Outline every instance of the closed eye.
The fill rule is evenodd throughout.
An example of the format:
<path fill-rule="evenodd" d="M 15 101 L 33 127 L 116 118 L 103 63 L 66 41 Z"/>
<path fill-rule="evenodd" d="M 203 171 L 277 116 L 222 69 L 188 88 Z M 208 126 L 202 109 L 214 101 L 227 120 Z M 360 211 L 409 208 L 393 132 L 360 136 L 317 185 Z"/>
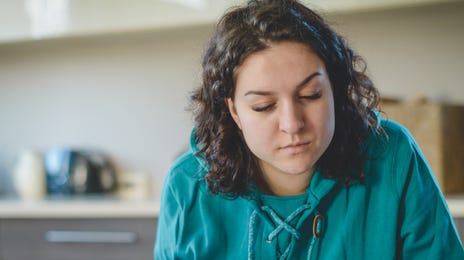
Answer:
<path fill-rule="evenodd" d="M 270 105 L 261 106 L 253 107 L 252 109 L 257 112 L 262 112 L 270 110 L 273 106 L 275 104 L 268 104 Z"/>
<path fill-rule="evenodd" d="M 321 92 L 319 92 L 311 95 L 307 95 L 299 96 L 299 99 L 315 100 L 319 99 L 322 95 Z"/>

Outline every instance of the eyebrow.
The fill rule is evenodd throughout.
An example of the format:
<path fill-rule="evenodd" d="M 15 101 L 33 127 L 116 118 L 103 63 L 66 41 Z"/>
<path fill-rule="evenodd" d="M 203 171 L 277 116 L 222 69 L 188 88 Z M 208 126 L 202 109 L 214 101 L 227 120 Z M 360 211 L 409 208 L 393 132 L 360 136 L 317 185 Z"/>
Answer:
<path fill-rule="evenodd" d="M 308 83 L 314 78 L 317 76 L 320 76 L 321 74 L 320 72 L 316 72 L 311 74 L 302 81 L 296 86 L 296 89 L 300 89 Z M 268 91 L 262 91 L 250 90 L 244 94 L 244 96 L 251 95 L 261 95 L 265 96 L 270 95 L 274 92 Z"/>

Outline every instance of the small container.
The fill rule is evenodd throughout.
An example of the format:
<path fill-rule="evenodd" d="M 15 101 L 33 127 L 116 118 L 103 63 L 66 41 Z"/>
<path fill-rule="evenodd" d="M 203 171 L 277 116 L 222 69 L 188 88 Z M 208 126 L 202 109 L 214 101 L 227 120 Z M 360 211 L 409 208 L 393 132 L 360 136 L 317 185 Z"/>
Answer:
<path fill-rule="evenodd" d="M 126 172 L 122 173 L 119 173 L 118 178 L 118 185 L 117 194 L 120 198 L 127 199 L 147 199 L 150 194 L 150 177 L 147 173 L 141 172 Z"/>
<path fill-rule="evenodd" d="M 41 199 L 46 195 L 46 177 L 43 160 L 42 159 L 41 154 L 31 150 L 28 150 L 20 153 L 14 166 L 12 179 L 16 192 L 20 198 L 28 200 Z"/>

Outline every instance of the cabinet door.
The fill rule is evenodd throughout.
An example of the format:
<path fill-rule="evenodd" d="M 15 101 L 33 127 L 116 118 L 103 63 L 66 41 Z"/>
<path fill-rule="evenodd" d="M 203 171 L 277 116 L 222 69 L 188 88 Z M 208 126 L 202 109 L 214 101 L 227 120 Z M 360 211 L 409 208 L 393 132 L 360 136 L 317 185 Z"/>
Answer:
<path fill-rule="evenodd" d="M 156 219 L 147 219 L 135 218 L 133 219 L 16 219 L 7 219 L 1 220 L 0 229 L 0 260 L 7 260 L 56 260 L 68 259 L 67 260 L 99 259 L 103 260 L 153 259 L 153 248 L 156 229 Z"/>
<path fill-rule="evenodd" d="M 464 242 L 464 217 L 459 217 L 461 218 L 454 218 L 455 224 L 460 236 L 462 242 L 463 240 Z"/>

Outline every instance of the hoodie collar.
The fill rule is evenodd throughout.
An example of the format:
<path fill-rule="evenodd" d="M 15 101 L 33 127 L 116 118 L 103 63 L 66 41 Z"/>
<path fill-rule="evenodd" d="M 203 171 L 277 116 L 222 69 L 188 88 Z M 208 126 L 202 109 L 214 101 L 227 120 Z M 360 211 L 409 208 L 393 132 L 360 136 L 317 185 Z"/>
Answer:
<path fill-rule="evenodd" d="M 314 205 L 317 205 L 329 192 L 333 190 L 336 185 L 338 181 L 335 179 L 331 179 L 323 177 L 319 169 L 317 169 L 314 173 L 311 179 L 311 181 L 307 190 L 308 198 L 309 202 Z"/>
<path fill-rule="evenodd" d="M 330 179 L 322 177 L 320 170 L 316 170 L 306 191 L 307 198 L 305 203 L 298 207 L 288 216 L 284 219 L 278 216 L 274 210 L 268 206 L 263 204 L 261 200 L 261 193 L 256 189 L 252 194 L 250 201 L 254 208 L 250 216 L 249 223 L 248 259 L 254 259 L 254 248 L 256 240 L 259 236 L 255 234 L 257 222 L 262 221 L 269 223 L 275 227 L 270 233 L 266 235 L 266 241 L 272 242 L 280 232 L 289 232 L 292 236 L 291 241 L 279 254 L 279 259 L 287 259 L 291 254 L 296 242 L 300 236 L 300 229 L 302 224 L 311 214 L 315 215 L 313 227 L 313 232 L 318 234 L 322 232 L 322 222 L 324 212 L 319 213 L 321 209 L 319 205 L 321 201 L 336 189 L 337 181 L 334 179 Z M 306 258 L 311 259 L 312 252 L 319 237 L 314 235 L 311 239 Z M 294 219 L 298 219 L 296 223 L 290 224 Z M 322 206 L 322 211 L 326 208 Z M 314 226 L 316 224 L 316 231 Z"/>
<path fill-rule="evenodd" d="M 306 191 L 307 196 L 308 194 L 307 202 L 313 205 L 317 205 L 328 193 L 334 189 L 338 182 L 336 179 L 332 179 L 323 177 L 318 167 L 318 169 L 314 172 L 309 185 Z M 262 194 L 258 189 L 256 185 L 252 185 L 253 190 L 249 194 L 247 197 L 251 200 L 259 201 Z"/>

